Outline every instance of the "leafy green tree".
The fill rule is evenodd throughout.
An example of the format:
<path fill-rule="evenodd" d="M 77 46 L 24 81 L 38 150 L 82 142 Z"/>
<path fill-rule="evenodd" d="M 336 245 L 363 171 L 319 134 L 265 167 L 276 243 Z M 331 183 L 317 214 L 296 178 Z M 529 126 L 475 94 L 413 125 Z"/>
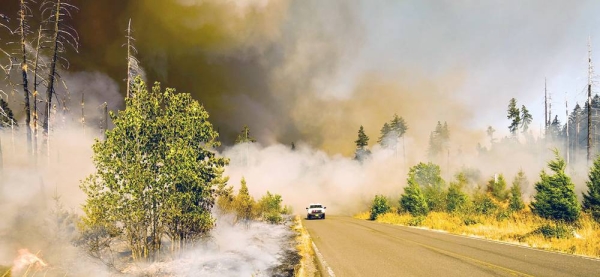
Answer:
<path fill-rule="evenodd" d="M 388 199 L 385 196 L 381 195 L 376 195 L 371 205 L 370 217 L 371 221 L 376 219 L 378 215 L 388 213 L 391 210 Z"/>
<path fill-rule="evenodd" d="M 413 216 L 422 216 L 428 214 L 428 209 L 427 202 L 424 195 L 421 190 L 419 185 L 413 180 L 409 179 L 408 184 L 404 189 L 404 193 L 401 197 L 400 201 L 400 205 L 402 209 L 409 212 Z"/>
<path fill-rule="evenodd" d="M 255 219 L 257 216 L 256 207 L 256 203 L 253 198 L 249 193 L 248 187 L 244 178 L 242 178 L 241 182 L 241 186 L 235 199 L 234 202 L 236 214 L 236 221 L 243 221 L 244 223 L 248 223 L 248 221 Z"/>
<path fill-rule="evenodd" d="M 456 181 L 450 183 L 448 190 L 446 204 L 447 204 L 446 208 L 448 212 L 454 212 L 461 211 L 465 209 L 469 203 L 469 199 L 467 194 L 463 191 L 464 187 L 468 182 L 464 174 L 460 173 L 456 175 Z"/>
<path fill-rule="evenodd" d="M 253 143 L 257 141 L 250 135 L 250 130 L 248 126 L 246 125 L 245 124 L 241 132 L 236 139 L 235 143 L 237 144 L 244 143 Z"/>
<path fill-rule="evenodd" d="M 445 200 L 446 196 L 444 191 L 445 183 L 441 176 L 441 170 L 439 166 L 430 162 L 426 164 L 422 162 L 410 168 L 408 176 L 408 179 L 422 187 L 429 211 L 443 211 L 445 208 Z"/>
<path fill-rule="evenodd" d="M 211 209 L 214 203 L 217 189 L 224 185 L 223 169 L 228 160 L 216 156 L 212 149 L 219 145 L 218 136 L 208 119 L 208 112 L 187 93 L 177 93 L 172 89 L 162 90 L 157 82 L 150 93 L 139 76 L 132 85 L 134 97 L 126 98 L 125 110 L 110 115 L 115 127 L 106 132 L 106 141 L 96 141 L 93 147 L 96 172 L 84 180 L 80 186 L 87 198 L 83 206 L 84 216 L 80 225 L 83 233 L 94 234 L 93 230 L 107 230 L 112 235 L 120 235 L 127 242 L 134 259 L 147 259 L 160 250 L 162 239 L 167 236 L 174 246 L 201 238 L 214 227 L 214 220 L 211 215 Z"/>
<path fill-rule="evenodd" d="M 509 102 L 508 108 L 507 113 L 508 111 L 507 119 L 511 120 L 511 124 L 509 125 L 509 129 L 510 133 L 514 136 L 516 136 L 516 133 L 521 123 L 521 117 L 519 108 L 517 107 L 517 103 L 515 98 L 511 98 Z"/>
<path fill-rule="evenodd" d="M 487 189 L 486 189 L 493 197 L 499 201 L 503 201 L 507 199 L 508 195 L 508 193 L 506 189 L 506 182 L 502 174 L 498 174 L 498 175 L 491 178 L 488 182 Z"/>
<path fill-rule="evenodd" d="M 360 161 L 364 159 L 369 156 L 371 152 L 366 148 L 368 145 L 369 137 L 365 134 L 363 126 L 361 125 L 358 132 L 358 137 L 356 141 L 355 140 L 356 148 L 355 155 L 355 159 Z"/>
<path fill-rule="evenodd" d="M 529 126 L 531 123 L 533 118 L 531 114 L 527 108 L 523 105 L 522 104 L 521 111 L 521 117 L 520 115 L 522 131 L 523 133 L 527 133 Z"/>
<path fill-rule="evenodd" d="M 271 194 L 268 190 L 266 194 L 258 201 L 257 205 L 260 213 L 260 217 L 265 221 L 270 223 L 275 224 L 279 223 L 283 221 L 282 212 L 283 212 L 282 203 L 282 197 L 277 194 Z"/>
<path fill-rule="evenodd" d="M 534 197 L 534 201 L 531 204 L 531 208 L 534 213 L 544 218 L 568 222 L 575 222 L 579 217 L 581 209 L 574 190 L 574 185 L 569 176 L 565 174 L 566 162 L 560 157 L 558 150 L 554 149 L 555 159 L 548 162 L 548 166 L 554 174 L 549 175 L 544 171 L 541 172 L 540 177 L 541 180 L 535 184 L 536 193 Z"/>
<path fill-rule="evenodd" d="M 588 175 L 589 179 L 586 183 L 588 188 L 587 193 L 583 193 L 583 209 L 591 214 L 594 219 L 598 222 L 600 222 L 600 155 L 595 160 Z"/>

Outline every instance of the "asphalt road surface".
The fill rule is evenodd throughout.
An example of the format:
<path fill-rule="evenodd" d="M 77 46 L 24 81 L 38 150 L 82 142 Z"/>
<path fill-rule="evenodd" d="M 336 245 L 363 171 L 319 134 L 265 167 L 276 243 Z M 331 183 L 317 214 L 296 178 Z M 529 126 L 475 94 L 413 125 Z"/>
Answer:
<path fill-rule="evenodd" d="M 323 276 L 479 276 L 600 276 L 600 260 L 543 251 L 512 245 L 434 231 L 379 223 L 347 217 L 327 215 L 326 220 L 304 220 L 303 223 L 307 229 L 324 263 L 321 271 Z"/>

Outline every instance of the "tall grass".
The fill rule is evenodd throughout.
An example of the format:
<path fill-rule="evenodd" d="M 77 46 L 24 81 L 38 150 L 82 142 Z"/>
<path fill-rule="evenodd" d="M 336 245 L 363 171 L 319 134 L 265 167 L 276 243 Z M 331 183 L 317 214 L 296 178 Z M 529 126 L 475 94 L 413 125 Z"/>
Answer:
<path fill-rule="evenodd" d="M 377 217 L 376 222 L 408 226 L 420 226 L 437 230 L 443 230 L 452 233 L 514 243 L 541 249 L 600 258 L 600 225 L 587 214 L 583 214 L 580 220 L 571 226 L 560 224 L 556 222 L 538 217 L 528 210 L 519 212 L 500 214 L 483 215 L 468 213 L 431 212 L 425 217 L 414 217 L 407 213 L 388 212 Z M 545 230 L 564 230 L 564 233 L 550 234 Z M 356 218 L 367 219 L 362 213 L 355 216 Z"/>
<path fill-rule="evenodd" d="M 307 230 L 303 226 L 301 221 L 300 216 L 296 215 L 294 219 L 294 223 L 293 230 L 297 233 L 296 238 L 297 244 L 296 248 L 298 252 L 301 257 L 300 264 L 296 266 L 294 276 L 304 277 L 311 276 L 316 276 L 317 270 L 317 266 L 315 262 L 315 255 L 314 251 L 312 247 L 312 241 Z"/>

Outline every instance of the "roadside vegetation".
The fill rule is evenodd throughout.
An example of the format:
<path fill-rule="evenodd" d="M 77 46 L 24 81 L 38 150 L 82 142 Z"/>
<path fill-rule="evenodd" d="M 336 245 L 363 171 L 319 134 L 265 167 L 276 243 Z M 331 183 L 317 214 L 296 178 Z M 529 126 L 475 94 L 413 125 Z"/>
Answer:
<path fill-rule="evenodd" d="M 583 196 L 583 205 L 578 201 L 572 181 L 565 171 L 566 163 L 555 149 L 555 157 L 547 163 L 549 171 L 543 170 L 540 174 L 540 179 L 535 185 L 535 195 L 530 203 L 524 203 L 520 189 L 528 185 L 527 178 L 522 170 L 513 178 L 512 185 L 508 189 L 504 176 L 500 174 L 491 177 L 484 186 L 473 183 L 465 172 L 458 172 L 454 179 L 447 186 L 439 175 L 439 167 L 432 163 L 416 165 L 410 169 L 407 185 L 400 197 L 400 201 L 391 205 L 386 197 L 378 194 L 372 201 L 370 212 L 358 213 L 355 218 L 374 220 L 378 222 L 408 226 L 416 226 L 445 231 L 452 233 L 510 242 L 537 248 L 595 257 L 600 257 L 600 226 L 597 214 L 599 199 L 598 194 L 600 167 L 600 157 L 596 159 L 589 174 L 588 189 Z"/>

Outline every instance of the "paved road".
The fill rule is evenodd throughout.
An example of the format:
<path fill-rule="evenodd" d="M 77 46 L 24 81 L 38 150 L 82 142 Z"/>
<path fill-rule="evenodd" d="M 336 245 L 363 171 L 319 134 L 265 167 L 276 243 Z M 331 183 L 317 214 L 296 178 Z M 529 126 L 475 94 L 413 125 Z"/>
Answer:
<path fill-rule="evenodd" d="M 547 252 L 511 245 L 454 235 L 433 231 L 379 223 L 347 217 L 328 215 L 326 220 L 304 220 L 303 222 L 326 263 L 324 270 L 330 269 L 334 276 L 443 276 L 600 276 L 600 261 L 576 256 Z"/>

